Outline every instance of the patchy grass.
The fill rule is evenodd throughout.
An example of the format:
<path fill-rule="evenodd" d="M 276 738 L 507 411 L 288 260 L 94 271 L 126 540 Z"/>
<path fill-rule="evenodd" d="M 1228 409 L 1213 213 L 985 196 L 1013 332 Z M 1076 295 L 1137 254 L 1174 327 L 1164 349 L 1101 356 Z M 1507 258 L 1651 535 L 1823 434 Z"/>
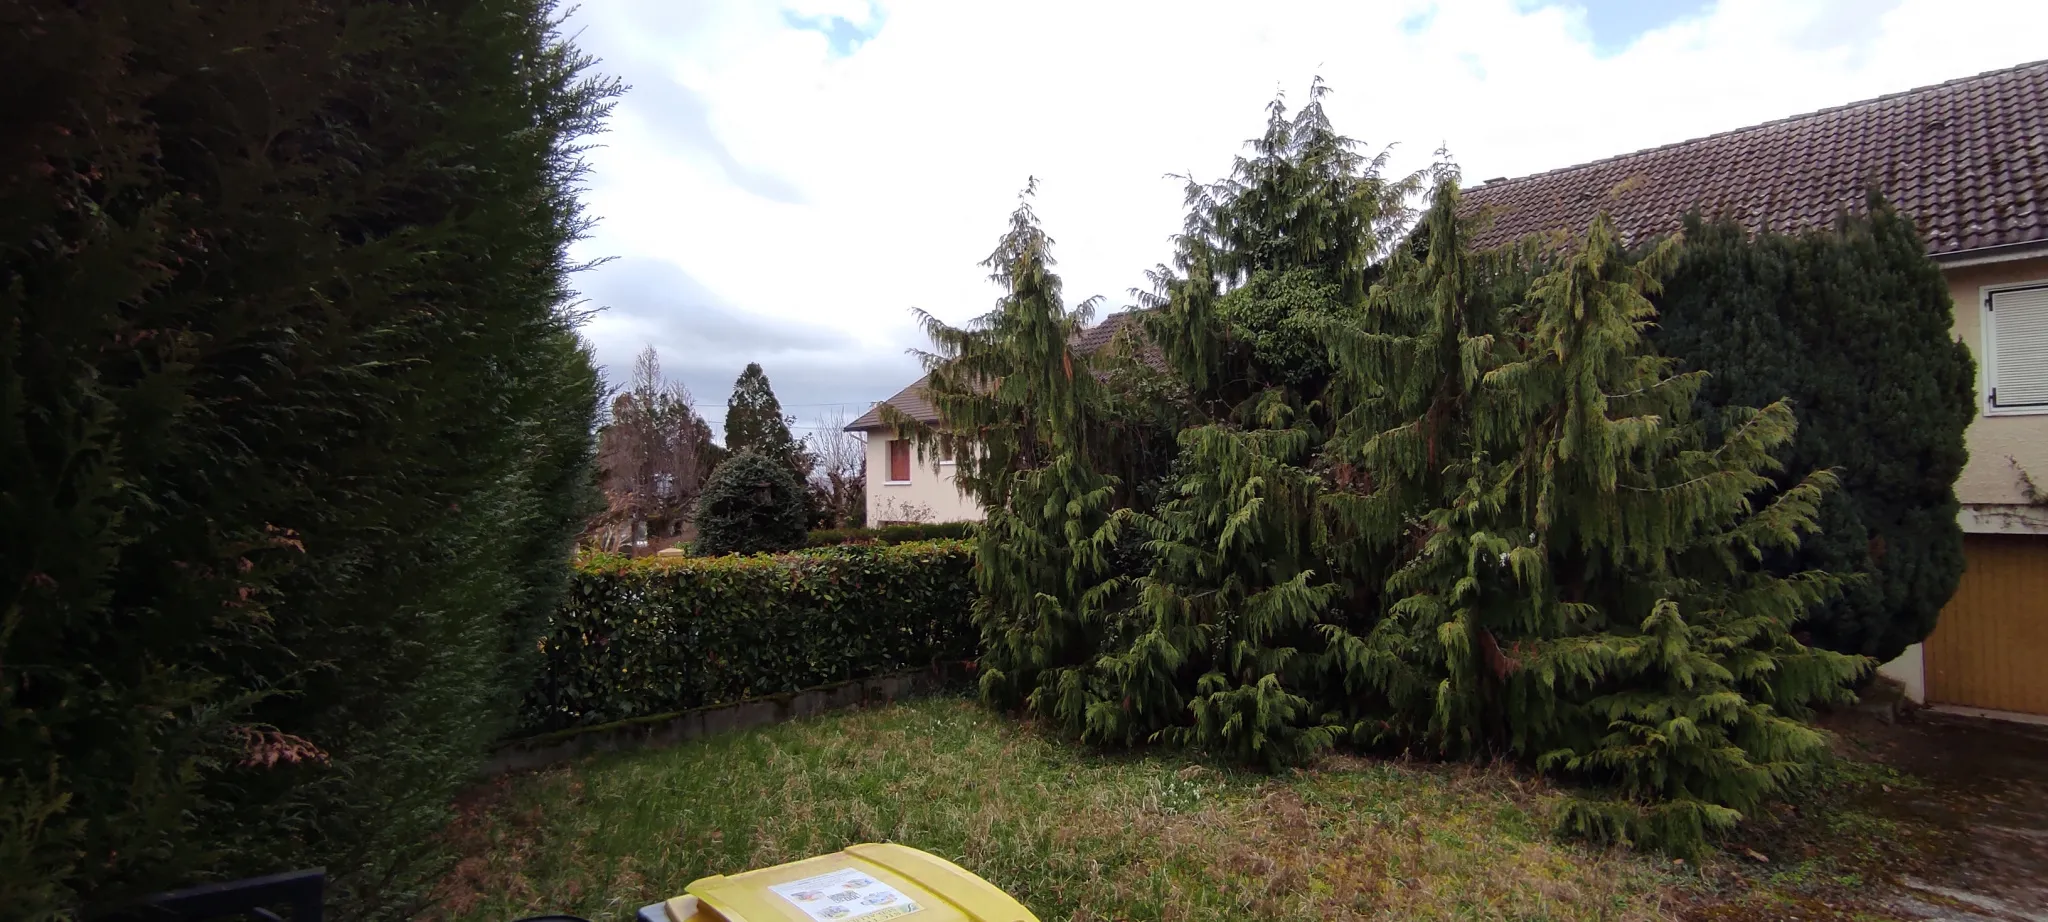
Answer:
<path fill-rule="evenodd" d="M 1867 918 L 1859 912 L 1804 916 L 1785 906 L 1832 906 L 1807 894 L 1863 882 L 1823 844 L 1808 858 L 1773 864 L 1734 856 L 1701 867 L 1559 843 L 1546 835 L 1559 793 L 1505 769 L 1337 758 L 1281 777 L 1239 773 L 1172 756 L 1105 757 L 1058 743 L 958 699 L 943 698 L 799 722 L 668 749 L 600 757 L 540 773 L 500 779 L 472 794 L 450 836 L 464 858 L 442 887 L 439 919 L 501 921 L 540 911 L 573 912 L 598 920 L 627 919 L 638 906 L 680 893 L 696 877 L 769 866 L 868 841 L 896 841 L 943 855 L 1006 889 L 1047 920 L 1150 919 L 1648 920 L 1679 918 Z M 1788 819 L 1781 825 L 1826 840 L 1887 835 L 1848 817 L 1844 828 L 1814 833 Z"/>

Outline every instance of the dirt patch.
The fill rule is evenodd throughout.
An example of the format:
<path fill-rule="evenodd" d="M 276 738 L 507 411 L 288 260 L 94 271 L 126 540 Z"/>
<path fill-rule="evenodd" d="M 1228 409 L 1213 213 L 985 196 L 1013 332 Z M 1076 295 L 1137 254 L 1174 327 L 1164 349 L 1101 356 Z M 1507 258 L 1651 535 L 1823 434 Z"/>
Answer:
<path fill-rule="evenodd" d="M 533 895 L 526 871 L 537 850 L 536 836 L 545 819 L 539 807 L 515 809 L 512 802 L 512 779 L 501 777 L 475 786 L 457 799 L 454 818 L 444 835 L 456 854 L 462 856 L 434 890 L 435 916 L 460 916 L 473 911 L 488 894 L 523 899 Z"/>

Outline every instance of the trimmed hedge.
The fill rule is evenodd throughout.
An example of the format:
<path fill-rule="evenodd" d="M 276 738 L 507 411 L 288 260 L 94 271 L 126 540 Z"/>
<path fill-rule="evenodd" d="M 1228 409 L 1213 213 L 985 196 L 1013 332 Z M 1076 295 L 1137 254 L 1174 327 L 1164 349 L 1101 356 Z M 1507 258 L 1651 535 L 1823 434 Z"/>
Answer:
<path fill-rule="evenodd" d="M 969 539 L 973 537 L 976 523 L 968 522 L 948 522 L 950 523 L 892 525 L 870 528 L 844 528 L 811 530 L 806 538 L 805 547 L 815 548 L 850 544 L 873 543 L 889 545 L 920 541 Z"/>
<path fill-rule="evenodd" d="M 623 559 L 613 556 L 586 559 L 572 576 L 569 594 L 540 643 L 545 666 L 527 696 L 522 718 L 526 733 L 541 733 L 711 705 L 973 657 L 977 638 L 971 623 L 973 550 L 965 542 L 947 541 L 885 546 L 852 546 L 782 556 Z"/>

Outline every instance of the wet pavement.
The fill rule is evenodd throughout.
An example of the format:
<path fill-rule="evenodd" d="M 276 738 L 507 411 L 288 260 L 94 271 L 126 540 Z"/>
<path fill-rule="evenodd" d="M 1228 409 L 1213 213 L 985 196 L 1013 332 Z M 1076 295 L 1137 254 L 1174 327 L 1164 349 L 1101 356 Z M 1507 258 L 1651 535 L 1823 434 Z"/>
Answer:
<path fill-rule="evenodd" d="M 1940 851 L 1898 878 L 1901 890 L 1886 901 L 1903 918 L 1963 922 L 2048 922 L 2048 727 L 1942 714 L 1923 710 L 1876 733 L 1857 733 L 1857 748 L 1926 783 L 1890 793 L 1875 808 L 1946 831 Z"/>

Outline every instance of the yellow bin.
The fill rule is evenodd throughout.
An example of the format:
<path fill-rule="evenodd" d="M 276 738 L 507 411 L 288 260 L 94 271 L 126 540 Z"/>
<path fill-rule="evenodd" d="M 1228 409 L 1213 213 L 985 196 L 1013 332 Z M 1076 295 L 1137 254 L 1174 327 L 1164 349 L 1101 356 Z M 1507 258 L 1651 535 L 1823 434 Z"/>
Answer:
<path fill-rule="evenodd" d="M 946 860 L 917 849 L 895 844 L 861 844 L 827 855 L 730 876 L 712 876 L 690 883 L 684 895 L 641 909 L 639 922 L 882 922 L 901 919 L 905 922 L 1039 922 L 1023 905 L 992 884 Z"/>

